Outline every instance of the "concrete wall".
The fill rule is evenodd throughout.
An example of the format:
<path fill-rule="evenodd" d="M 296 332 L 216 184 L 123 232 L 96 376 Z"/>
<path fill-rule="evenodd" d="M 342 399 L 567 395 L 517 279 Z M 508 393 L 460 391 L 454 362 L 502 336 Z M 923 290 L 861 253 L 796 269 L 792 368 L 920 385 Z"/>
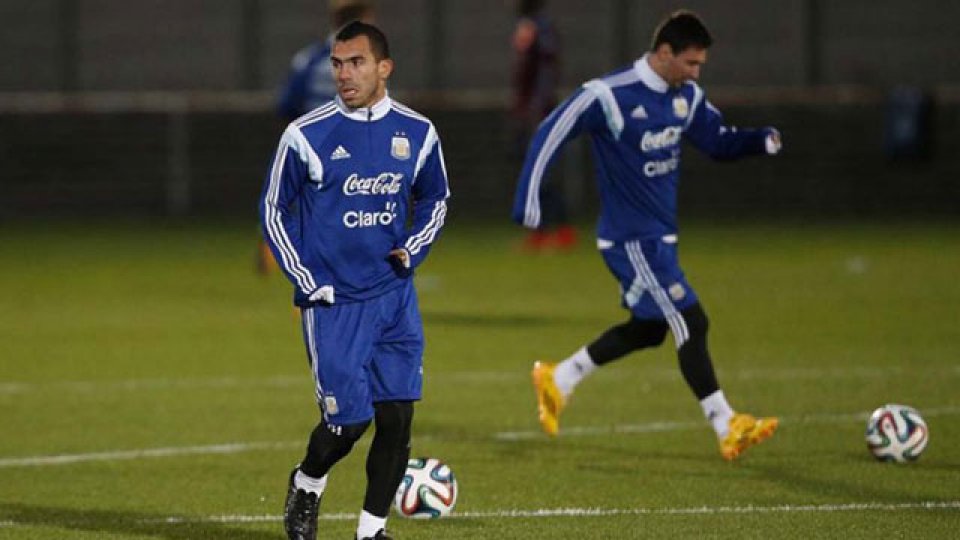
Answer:
<path fill-rule="evenodd" d="M 677 2 L 668 0 L 554 0 L 549 4 L 565 44 L 563 82 L 568 88 L 640 54 L 647 47 L 652 29 L 664 14 L 683 5 L 700 12 L 717 38 L 704 79 L 705 84 L 787 85 L 851 83 L 875 85 L 960 83 L 960 57 L 950 53 L 960 47 L 960 34 L 954 27 L 960 16 L 960 3 L 947 0 L 742 0 Z M 0 3 L 0 91 L 61 90 L 217 90 L 273 88 L 281 79 L 293 52 L 325 31 L 327 23 L 321 0 L 6 0 Z M 513 17 L 509 0 L 379 0 L 380 22 L 390 36 L 398 65 L 395 86 L 406 90 L 447 89 L 503 89 L 507 83 L 510 35 Z"/>

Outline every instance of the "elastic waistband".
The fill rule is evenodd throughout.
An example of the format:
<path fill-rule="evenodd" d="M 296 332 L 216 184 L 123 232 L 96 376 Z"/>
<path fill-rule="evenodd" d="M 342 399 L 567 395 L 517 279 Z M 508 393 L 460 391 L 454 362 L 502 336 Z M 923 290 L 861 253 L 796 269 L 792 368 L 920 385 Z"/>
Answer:
<path fill-rule="evenodd" d="M 603 250 L 611 248 L 617 245 L 619 243 L 613 241 L 601 238 L 597 238 L 597 247 L 599 250 Z M 678 243 L 678 234 L 668 234 L 660 237 L 660 241 L 667 244 L 674 244 Z M 620 246 L 627 242 L 619 242 Z"/>

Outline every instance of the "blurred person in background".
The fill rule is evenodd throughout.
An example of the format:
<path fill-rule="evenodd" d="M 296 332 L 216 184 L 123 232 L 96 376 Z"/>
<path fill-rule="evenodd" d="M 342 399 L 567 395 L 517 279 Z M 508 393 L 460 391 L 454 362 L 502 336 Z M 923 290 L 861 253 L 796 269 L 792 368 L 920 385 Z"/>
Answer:
<path fill-rule="evenodd" d="M 389 540 L 385 528 L 389 508 L 407 465 L 415 400 L 421 399 L 424 335 L 413 278 L 414 270 L 423 262 L 444 223 L 449 193 L 440 139 L 431 121 L 390 98 L 386 86 L 393 69 L 387 39 L 377 27 L 355 20 L 337 31 L 330 58 L 338 91 L 336 99 L 293 121 L 283 133 L 260 199 L 261 223 L 266 240 L 294 288 L 294 302 L 301 310 L 302 329 L 321 417 L 309 438 L 304 458 L 290 473 L 284 516 L 285 529 L 292 540 L 316 539 L 318 510 L 331 468 L 348 454 L 372 422 L 377 427 L 366 460 L 367 488 L 355 538 Z"/>
<path fill-rule="evenodd" d="M 335 98 L 336 94 L 336 84 L 330 62 L 330 55 L 335 38 L 336 31 L 347 23 L 356 20 L 373 24 L 375 15 L 372 3 L 364 0 L 329 0 L 329 16 L 332 29 L 325 37 L 310 44 L 300 50 L 293 56 L 287 77 L 279 92 L 276 107 L 278 116 L 286 124 Z M 269 274 L 277 269 L 277 265 L 266 243 L 261 239 L 258 243 L 256 258 L 256 270 L 263 275 Z"/>
<path fill-rule="evenodd" d="M 336 98 L 337 89 L 330 61 L 330 55 L 335 39 L 336 31 L 350 21 L 359 20 L 370 24 L 374 24 L 374 11 L 371 2 L 360 0 L 329 0 L 329 13 L 332 29 L 322 40 L 315 41 L 297 52 L 292 59 L 287 78 L 280 91 L 277 102 L 277 113 L 287 123 Z"/>
<path fill-rule="evenodd" d="M 513 55 L 511 120 L 513 153 L 522 158 L 523 153 L 538 125 L 557 105 L 560 62 L 560 39 L 557 30 L 545 11 L 546 0 L 516 0 L 518 18 L 511 40 Z M 568 249 L 576 243 L 576 232 L 569 222 L 568 209 L 561 178 L 554 178 L 552 183 L 543 187 L 542 194 L 543 219 L 539 227 L 528 234 L 523 244 L 524 250 L 535 251 L 551 248 Z"/>
<path fill-rule="evenodd" d="M 616 325 L 560 363 L 536 362 L 532 373 L 541 426 L 550 436 L 559 433 L 559 416 L 577 384 L 598 368 L 636 351 L 662 344 L 669 329 L 673 335 L 682 375 L 700 403 L 705 416 L 716 433 L 722 457 L 731 461 L 751 446 L 771 436 L 779 423 L 776 418 L 760 418 L 733 411 L 718 383 L 707 347 L 708 318 L 678 263 L 677 196 L 682 138 L 717 161 L 752 155 L 777 154 L 781 145 L 777 129 L 739 129 L 725 125 L 721 114 L 707 99 L 697 82 L 713 39 L 700 19 L 689 11 L 679 11 L 666 18 L 656 29 L 650 51 L 630 65 L 586 83 L 561 104 L 538 128 L 526 157 L 514 202 L 513 219 L 529 228 L 539 228 L 543 219 L 541 196 L 548 168 L 564 144 L 584 132 L 590 136 L 601 201 L 597 245 L 608 268 L 620 284 L 622 306 L 631 312 L 628 321 Z"/>

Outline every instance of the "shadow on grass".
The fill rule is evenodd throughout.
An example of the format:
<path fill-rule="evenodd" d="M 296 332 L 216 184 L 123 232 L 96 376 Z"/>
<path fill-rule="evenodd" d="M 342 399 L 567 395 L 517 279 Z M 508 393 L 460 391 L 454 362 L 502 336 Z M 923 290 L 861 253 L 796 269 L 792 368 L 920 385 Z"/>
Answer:
<path fill-rule="evenodd" d="M 831 472 L 817 472 L 817 463 L 809 463 L 804 466 L 798 465 L 799 459 L 792 463 L 774 464 L 750 464 L 750 468 L 773 484 L 779 484 L 796 493 L 804 492 L 815 498 L 832 497 L 843 501 L 902 502 L 906 499 L 938 500 L 937 494 L 921 495 L 922 486 L 917 486 L 917 490 L 909 493 L 895 486 L 886 487 L 873 481 L 869 475 L 852 470 L 864 464 L 873 465 L 872 460 L 858 454 L 849 454 L 850 466 L 845 476 Z M 885 464 L 877 463 L 878 468 Z"/>
<path fill-rule="evenodd" d="M 171 540 L 206 539 L 257 540 L 276 540 L 284 538 L 281 524 L 275 524 L 278 532 L 248 530 L 219 523 L 201 522 L 193 522 L 171 523 L 166 521 L 166 517 L 142 513 L 104 510 L 90 510 L 12 503 L 0 503 L 0 521 L 10 521 L 21 526 L 32 526 L 55 527 L 68 530 L 117 534 L 125 534 Z"/>

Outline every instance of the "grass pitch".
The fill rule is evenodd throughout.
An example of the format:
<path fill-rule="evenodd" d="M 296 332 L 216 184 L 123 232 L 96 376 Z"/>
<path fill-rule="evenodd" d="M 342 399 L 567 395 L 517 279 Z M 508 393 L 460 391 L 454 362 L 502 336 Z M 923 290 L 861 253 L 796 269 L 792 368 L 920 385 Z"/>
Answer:
<path fill-rule="evenodd" d="M 736 409 L 783 418 L 779 434 L 732 464 L 721 461 L 714 438 L 680 376 L 670 342 L 602 369 L 580 386 L 562 419 L 560 437 L 551 441 L 539 433 L 528 372 L 533 359 L 561 359 L 627 314 L 618 307 L 617 288 L 588 239 L 574 252 L 529 256 L 516 251 L 519 229 L 453 222 L 417 276 L 427 336 L 425 399 L 417 406 L 412 453 L 443 458 L 454 470 L 462 487 L 455 517 L 426 523 L 392 517 L 388 526 L 398 539 L 769 537 L 806 538 L 955 537 L 960 520 L 960 363 L 959 288 L 960 234 L 955 223 L 919 224 L 688 225 L 681 236 L 681 260 L 711 319 L 711 347 L 721 384 Z M 0 539 L 279 539 L 286 474 L 302 455 L 307 434 L 317 419 L 300 333 L 285 279 L 253 274 L 253 224 L 151 225 L 113 222 L 91 225 L 3 224 L 0 242 Z M 930 425 L 931 443 L 919 462 L 902 466 L 876 463 L 864 447 L 864 421 L 869 411 L 888 401 L 917 407 Z M 367 435 L 333 473 L 322 507 L 321 538 L 351 538 L 362 499 Z"/>

